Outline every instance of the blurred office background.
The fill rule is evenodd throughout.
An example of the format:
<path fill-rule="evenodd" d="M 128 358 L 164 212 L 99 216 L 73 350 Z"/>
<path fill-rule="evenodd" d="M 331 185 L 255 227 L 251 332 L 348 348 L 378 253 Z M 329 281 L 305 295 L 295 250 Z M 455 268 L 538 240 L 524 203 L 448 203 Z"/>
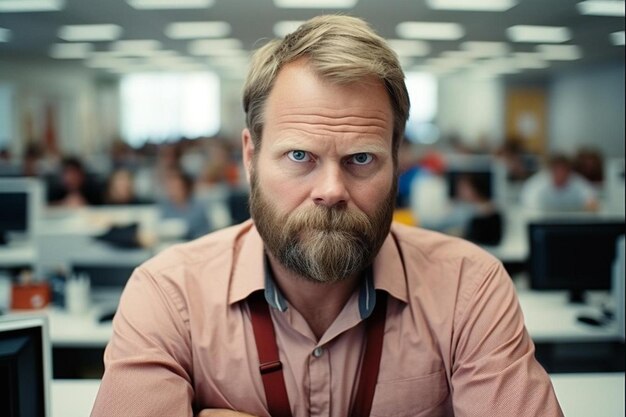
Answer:
<path fill-rule="evenodd" d="M 292 0 L 0 0 L 0 310 L 13 316 L 41 311 L 50 318 L 54 378 L 100 378 L 102 371 L 101 354 L 111 332 L 111 321 L 120 293 L 133 268 L 167 246 L 246 220 L 248 190 L 240 159 L 240 133 L 245 125 L 240 96 L 251 52 L 271 38 L 284 36 L 310 17 L 323 13 L 344 13 L 364 18 L 394 47 L 405 70 L 413 108 L 401 152 L 397 221 L 464 237 L 484 247 L 502 261 L 515 282 L 530 333 L 537 345 L 537 355 L 565 395 L 580 380 L 558 380 L 565 374 L 580 376 L 598 392 L 569 406 L 584 414 L 585 404 L 604 398 L 609 405 L 624 408 L 624 248 L 617 246 L 624 231 L 624 154 L 625 134 L 624 1 L 612 0 Z M 607 386 L 620 387 L 620 394 L 609 395 Z"/>

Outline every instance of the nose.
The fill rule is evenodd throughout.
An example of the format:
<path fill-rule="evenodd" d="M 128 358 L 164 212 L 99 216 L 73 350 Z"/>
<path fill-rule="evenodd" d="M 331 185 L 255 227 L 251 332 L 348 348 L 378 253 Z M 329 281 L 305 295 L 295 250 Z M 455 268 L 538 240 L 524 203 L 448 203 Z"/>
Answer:
<path fill-rule="evenodd" d="M 312 199 L 316 205 L 323 205 L 327 207 L 332 207 L 338 205 L 346 205 L 349 199 L 349 194 L 344 175 L 340 166 L 328 164 L 330 165 L 320 167 L 316 178 L 316 182 L 312 192 Z"/>

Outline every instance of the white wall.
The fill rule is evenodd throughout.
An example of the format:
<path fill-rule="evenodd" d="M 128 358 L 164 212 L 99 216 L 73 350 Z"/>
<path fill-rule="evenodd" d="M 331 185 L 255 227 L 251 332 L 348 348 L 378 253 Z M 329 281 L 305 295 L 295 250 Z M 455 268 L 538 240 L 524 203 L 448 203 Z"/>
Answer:
<path fill-rule="evenodd" d="M 549 90 L 549 112 L 548 116 L 549 146 L 551 151 L 573 152 L 580 146 L 592 146 L 598 148 L 607 156 L 623 156 L 625 151 L 625 124 L 624 63 L 614 65 L 581 69 L 559 75 L 552 80 Z"/>
<path fill-rule="evenodd" d="M 13 134 L 11 149 L 18 154 L 22 152 L 26 143 L 28 134 L 26 127 L 29 111 L 34 116 L 35 134 L 41 130 L 41 110 L 50 102 L 56 109 L 54 122 L 58 145 L 67 153 L 88 153 L 97 149 L 97 137 L 96 90 L 92 71 L 70 63 L 60 63 L 56 65 L 34 61 L 13 61 L 4 61 L 0 67 L 0 83 L 10 86 L 14 91 Z"/>
<path fill-rule="evenodd" d="M 502 79 L 477 78 L 468 74 L 455 74 L 439 78 L 438 111 L 436 122 L 443 135 L 457 134 L 469 145 L 479 145 L 481 140 L 488 139 L 488 145 L 496 145 L 502 142 L 504 128 L 505 94 Z"/>

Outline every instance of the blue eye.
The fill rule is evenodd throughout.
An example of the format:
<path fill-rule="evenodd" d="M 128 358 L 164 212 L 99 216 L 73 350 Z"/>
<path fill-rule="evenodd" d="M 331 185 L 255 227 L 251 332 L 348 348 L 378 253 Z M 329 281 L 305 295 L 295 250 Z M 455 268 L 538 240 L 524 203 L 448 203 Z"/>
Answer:
<path fill-rule="evenodd" d="M 310 160 L 311 159 L 309 153 L 305 151 L 299 150 L 295 150 L 288 152 L 288 156 L 292 161 L 299 162 L 306 162 Z"/>
<path fill-rule="evenodd" d="M 372 155 L 368 153 L 358 153 L 351 156 L 351 162 L 355 164 L 356 165 L 365 165 L 370 163 L 373 159 Z"/>

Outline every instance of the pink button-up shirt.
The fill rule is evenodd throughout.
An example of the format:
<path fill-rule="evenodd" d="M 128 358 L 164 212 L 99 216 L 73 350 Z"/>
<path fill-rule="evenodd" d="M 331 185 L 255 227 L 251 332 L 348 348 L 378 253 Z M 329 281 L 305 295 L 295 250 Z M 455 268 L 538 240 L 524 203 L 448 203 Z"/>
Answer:
<path fill-rule="evenodd" d="M 323 337 L 317 341 L 303 317 L 282 297 L 278 288 L 266 286 L 263 243 L 251 221 L 167 250 L 138 268 L 129 281 L 113 323 L 115 332 L 105 352 L 106 371 L 91 416 L 188 416 L 205 408 L 225 408 L 268 417 L 246 298 L 253 292 L 263 289 L 269 302 L 293 416 L 348 416 L 354 399 L 364 347 L 364 318 L 371 306 L 369 283 L 388 294 L 388 309 L 379 377 L 372 407 L 371 416 L 478 416 L 483 417 L 562 416 L 547 373 L 534 359 L 534 346 L 526 330 L 512 283 L 500 263 L 480 249 L 464 241 L 420 229 L 395 225 L 374 262 L 371 279 L 355 292 Z"/>

